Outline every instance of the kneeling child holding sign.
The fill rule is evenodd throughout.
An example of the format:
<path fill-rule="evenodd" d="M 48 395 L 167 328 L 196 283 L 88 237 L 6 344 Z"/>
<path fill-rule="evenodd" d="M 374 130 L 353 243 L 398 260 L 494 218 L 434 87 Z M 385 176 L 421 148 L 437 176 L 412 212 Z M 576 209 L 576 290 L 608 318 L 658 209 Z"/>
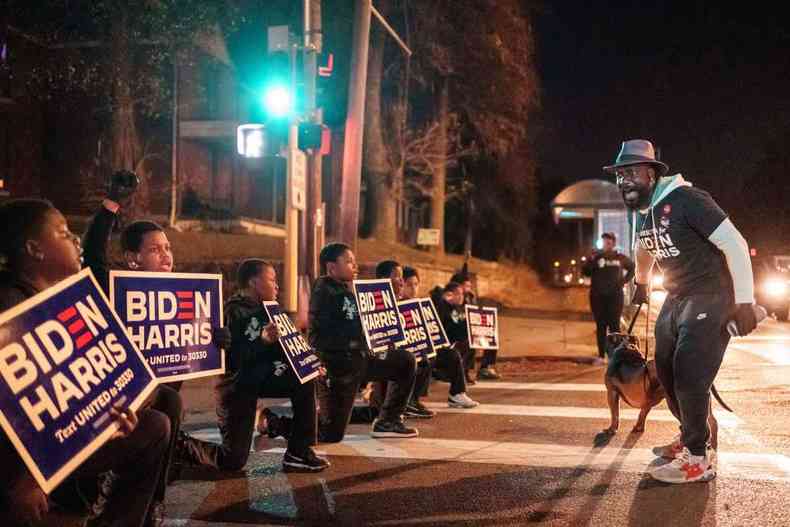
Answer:
<path fill-rule="evenodd" d="M 290 327 L 278 310 L 275 320 L 270 317 L 264 304 L 274 311 L 279 288 L 275 269 L 269 262 L 258 259 L 248 259 L 240 264 L 237 275 L 240 291 L 226 302 L 224 313 L 226 327 L 230 329 L 232 340 L 227 356 L 226 373 L 218 378 L 215 389 L 222 444 L 218 445 L 187 437 L 179 446 L 182 459 L 197 465 L 207 465 L 223 470 L 239 470 L 247 463 L 254 431 L 258 398 L 290 397 L 294 416 L 288 431 L 282 433 L 288 438 L 288 447 L 283 460 L 284 470 L 291 472 L 317 472 L 329 467 L 329 461 L 316 455 L 312 448 L 317 438 L 317 421 L 314 377 L 318 375 L 319 360 L 309 351 L 301 353 L 307 346 L 294 343 L 297 338 L 279 339 Z M 272 421 L 276 421 L 273 414 L 267 413 Z"/>
<path fill-rule="evenodd" d="M 81 251 L 78 238 L 71 233 L 62 214 L 47 201 L 22 198 L 0 206 L 0 222 L 7 230 L 0 242 L 0 253 L 9 271 L 0 280 L 0 324 L 3 341 L 0 345 L 0 406 L 4 429 L 0 434 L 0 477 L 5 483 L 0 495 L 0 515 L 12 525 L 41 521 L 54 502 L 48 495 L 71 500 L 76 481 L 94 481 L 101 474 L 111 470 L 119 477 L 99 521 L 114 525 L 142 525 L 148 518 L 171 432 L 167 416 L 153 409 L 134 411 L 127 405 L 138 403 L 153 389 L 152 374 L 133 347 L 88 270 L 81 272 Z M 107 440 L 111 419 L 117 422 L 118 430 Z"/>

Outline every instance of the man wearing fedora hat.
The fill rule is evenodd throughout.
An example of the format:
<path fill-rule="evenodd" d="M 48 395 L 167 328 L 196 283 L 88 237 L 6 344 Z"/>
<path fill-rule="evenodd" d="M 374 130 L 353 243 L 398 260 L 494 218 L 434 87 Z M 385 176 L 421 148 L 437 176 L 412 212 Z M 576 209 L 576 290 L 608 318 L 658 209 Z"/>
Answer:
<path fill-rule="evenodd" d="M 679 174 L 667 176 L 668 166 L 656 158 L 652 143 L 645 140 L 624 141 L 614 164 L 604 167 L 604 171 L 615 176 L 626 206 L 631 210 L 630 221 L 636 261 L 636 287 L 633 304 L 646 303 L 649 274 L 654 264 L 662 272 L 667 296 L 657 320 L 655 330 L 656 344 L 655 355 L 657 374 L 666 392 L 669 407 L 680 423 L 681 434 L 670 445 L 654 448 L 655 454 L 673 461 L 651 469 L 650 475 L 661 482 L 678 483 L 712 480 L 716 475 L 715 452 L 709 448 L 710 389 L 721 364 L 729 339 L 726 325 L 731 320 L 735 321 L 739 335 L 744 336 L 755 329 L 757 322 L 752 306 L 754 299 L 752 270 L 747 243 L 729 219 L 708 193 L 694 187 Z"/>

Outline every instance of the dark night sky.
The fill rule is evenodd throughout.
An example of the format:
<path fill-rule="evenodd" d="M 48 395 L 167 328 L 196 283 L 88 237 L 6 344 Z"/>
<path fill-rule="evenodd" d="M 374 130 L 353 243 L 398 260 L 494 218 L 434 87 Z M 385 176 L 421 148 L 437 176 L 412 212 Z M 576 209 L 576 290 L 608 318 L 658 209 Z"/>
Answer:
<path fill-rule="evenodd" d="M 787 137 L 790 130 L 790 39 L 786 22 L 767 2 L 741 3 L 742 9 L 720 7 L 671 3 L 644 7 L 640 1 L 617 7 L 601 7 L 603 2 L 554 2 L 538 20 L 538 53 L 543 85 L 544 127 L 541 144 L 544 177 L 550 181 L 568 181 L 601 176 L 600 166 L 612 162 L 623 139 L 640 137 L 650 139 L 662 149 L 662 159 L 697 185 L 710 191 L 737 221 L 744 203 L 743 187 L 759 183 L 758 166 L 771 142 Z"/>

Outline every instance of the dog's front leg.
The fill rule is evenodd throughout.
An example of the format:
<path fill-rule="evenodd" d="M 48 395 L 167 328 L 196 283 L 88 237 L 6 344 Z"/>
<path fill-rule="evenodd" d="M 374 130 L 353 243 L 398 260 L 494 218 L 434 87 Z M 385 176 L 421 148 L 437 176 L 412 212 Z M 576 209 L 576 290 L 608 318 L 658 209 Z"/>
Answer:
<path fill-rule="evenodd" d="M 644 432 L 645 428 L 645 424 L 646 418 L 652 407 L 652 406 L 648 404 L 644 407 L 640 409 L 640 412 L 637 421 L 631 432 L 638 433 Z"/>
<path fill-rule="evenodd" d="M 619 393 L 611 386 L 607 386 L 607 400 L 611 416 L 611 420 L 609 428 L 605 429 L 603 432 L 610 434 L 615 434 L 619 427 Z"/>

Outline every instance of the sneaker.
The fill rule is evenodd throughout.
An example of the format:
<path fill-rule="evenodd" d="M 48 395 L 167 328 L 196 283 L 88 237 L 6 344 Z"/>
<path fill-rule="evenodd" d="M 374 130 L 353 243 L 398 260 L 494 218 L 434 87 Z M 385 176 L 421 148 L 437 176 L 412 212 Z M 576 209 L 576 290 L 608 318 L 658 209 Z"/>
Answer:
<path fill-rule="evenodd" d="M 273 412 L 268 407 L 261 410 L 259 415 L 258 426 L 258 430 L 262 435 L 265 434 L 271 439 L 282 437 L 287 440 L 290 436 L 289 422 L 289 418 L 279 416 Z M 262 427 L 261 423 L 264 423 Z"/>
<path fill-rule="evenodd" d="M 286 452 L 283 459 L 283 468 L 285 472 L 319 472 L 324 470 L 330 466 L 330 462 L 326 459 L 315 454 L 313 448 L 307 447 L 304 453 L 297 455 L 288 450 Z"/>
<path fill-rule="evenodd" d="M 499 374 L 498 374 L 493 366 L 481 368 L 480 369 L 477 376 L 478 380 L 497 380 L 501 378 Z"/>
<path fill-rule="evenodd" d="M 381 419 L 377 419 L 373 425 L 371 436 L 375 438 L 409 438 L 418 436 L 420 432 L 415 428 L 407 427 L 400 419 L 393 421 L 385 421 Z"/>
<path fill-rule="evenodd" d="M 473 400 L 464 392 L 455 395 L 451 395 L 448 399 L 448 406 L 451 408 L 458 408 L 467 409 L 474 408 L 480 404 L 476 401 Z"/>
<path fill-rule="evenodd" d="M 679 433 L 669 444 L 655 447 L 652 450 L 653 454 L 660 458 L 672 460 L 682 453 L 683 449 L 683 444 Z"/>
<path fill-rule="evenodd" d="M 161 527 L 164 525 L 166 517 L 166 508 L 164 502 L 155 501 L 151 506 L 147 517 L 144 524 L 144 527 Z"/>
<path fill-rule="evenodd" d="M 688 449 L 684 447 L 682 453 L 671 462 L 667 464 L 660 466 L 650 472 L 652 478 L 663 482 L 676 484 L 698 482 L 706 482 L 715 478 L 716 474 L 716 470 L 707 455 L 699 456 L 691 455 Z"/>
<path fill-rule="evenodd" d="M 437 413 L 429 409 L 419 401 L 412 401 L 406 406 L 404 414 L 406 417 L 426 419 L 433 418 Z"/>
<path fill-rule="evenodd" d="M 256 429 L 260 435 L 268 435 L 268 426 L 269 428 L 268 416 L 273 413 L 267 408 L 263 408 L 258 410 L 257 421 Z"/>

